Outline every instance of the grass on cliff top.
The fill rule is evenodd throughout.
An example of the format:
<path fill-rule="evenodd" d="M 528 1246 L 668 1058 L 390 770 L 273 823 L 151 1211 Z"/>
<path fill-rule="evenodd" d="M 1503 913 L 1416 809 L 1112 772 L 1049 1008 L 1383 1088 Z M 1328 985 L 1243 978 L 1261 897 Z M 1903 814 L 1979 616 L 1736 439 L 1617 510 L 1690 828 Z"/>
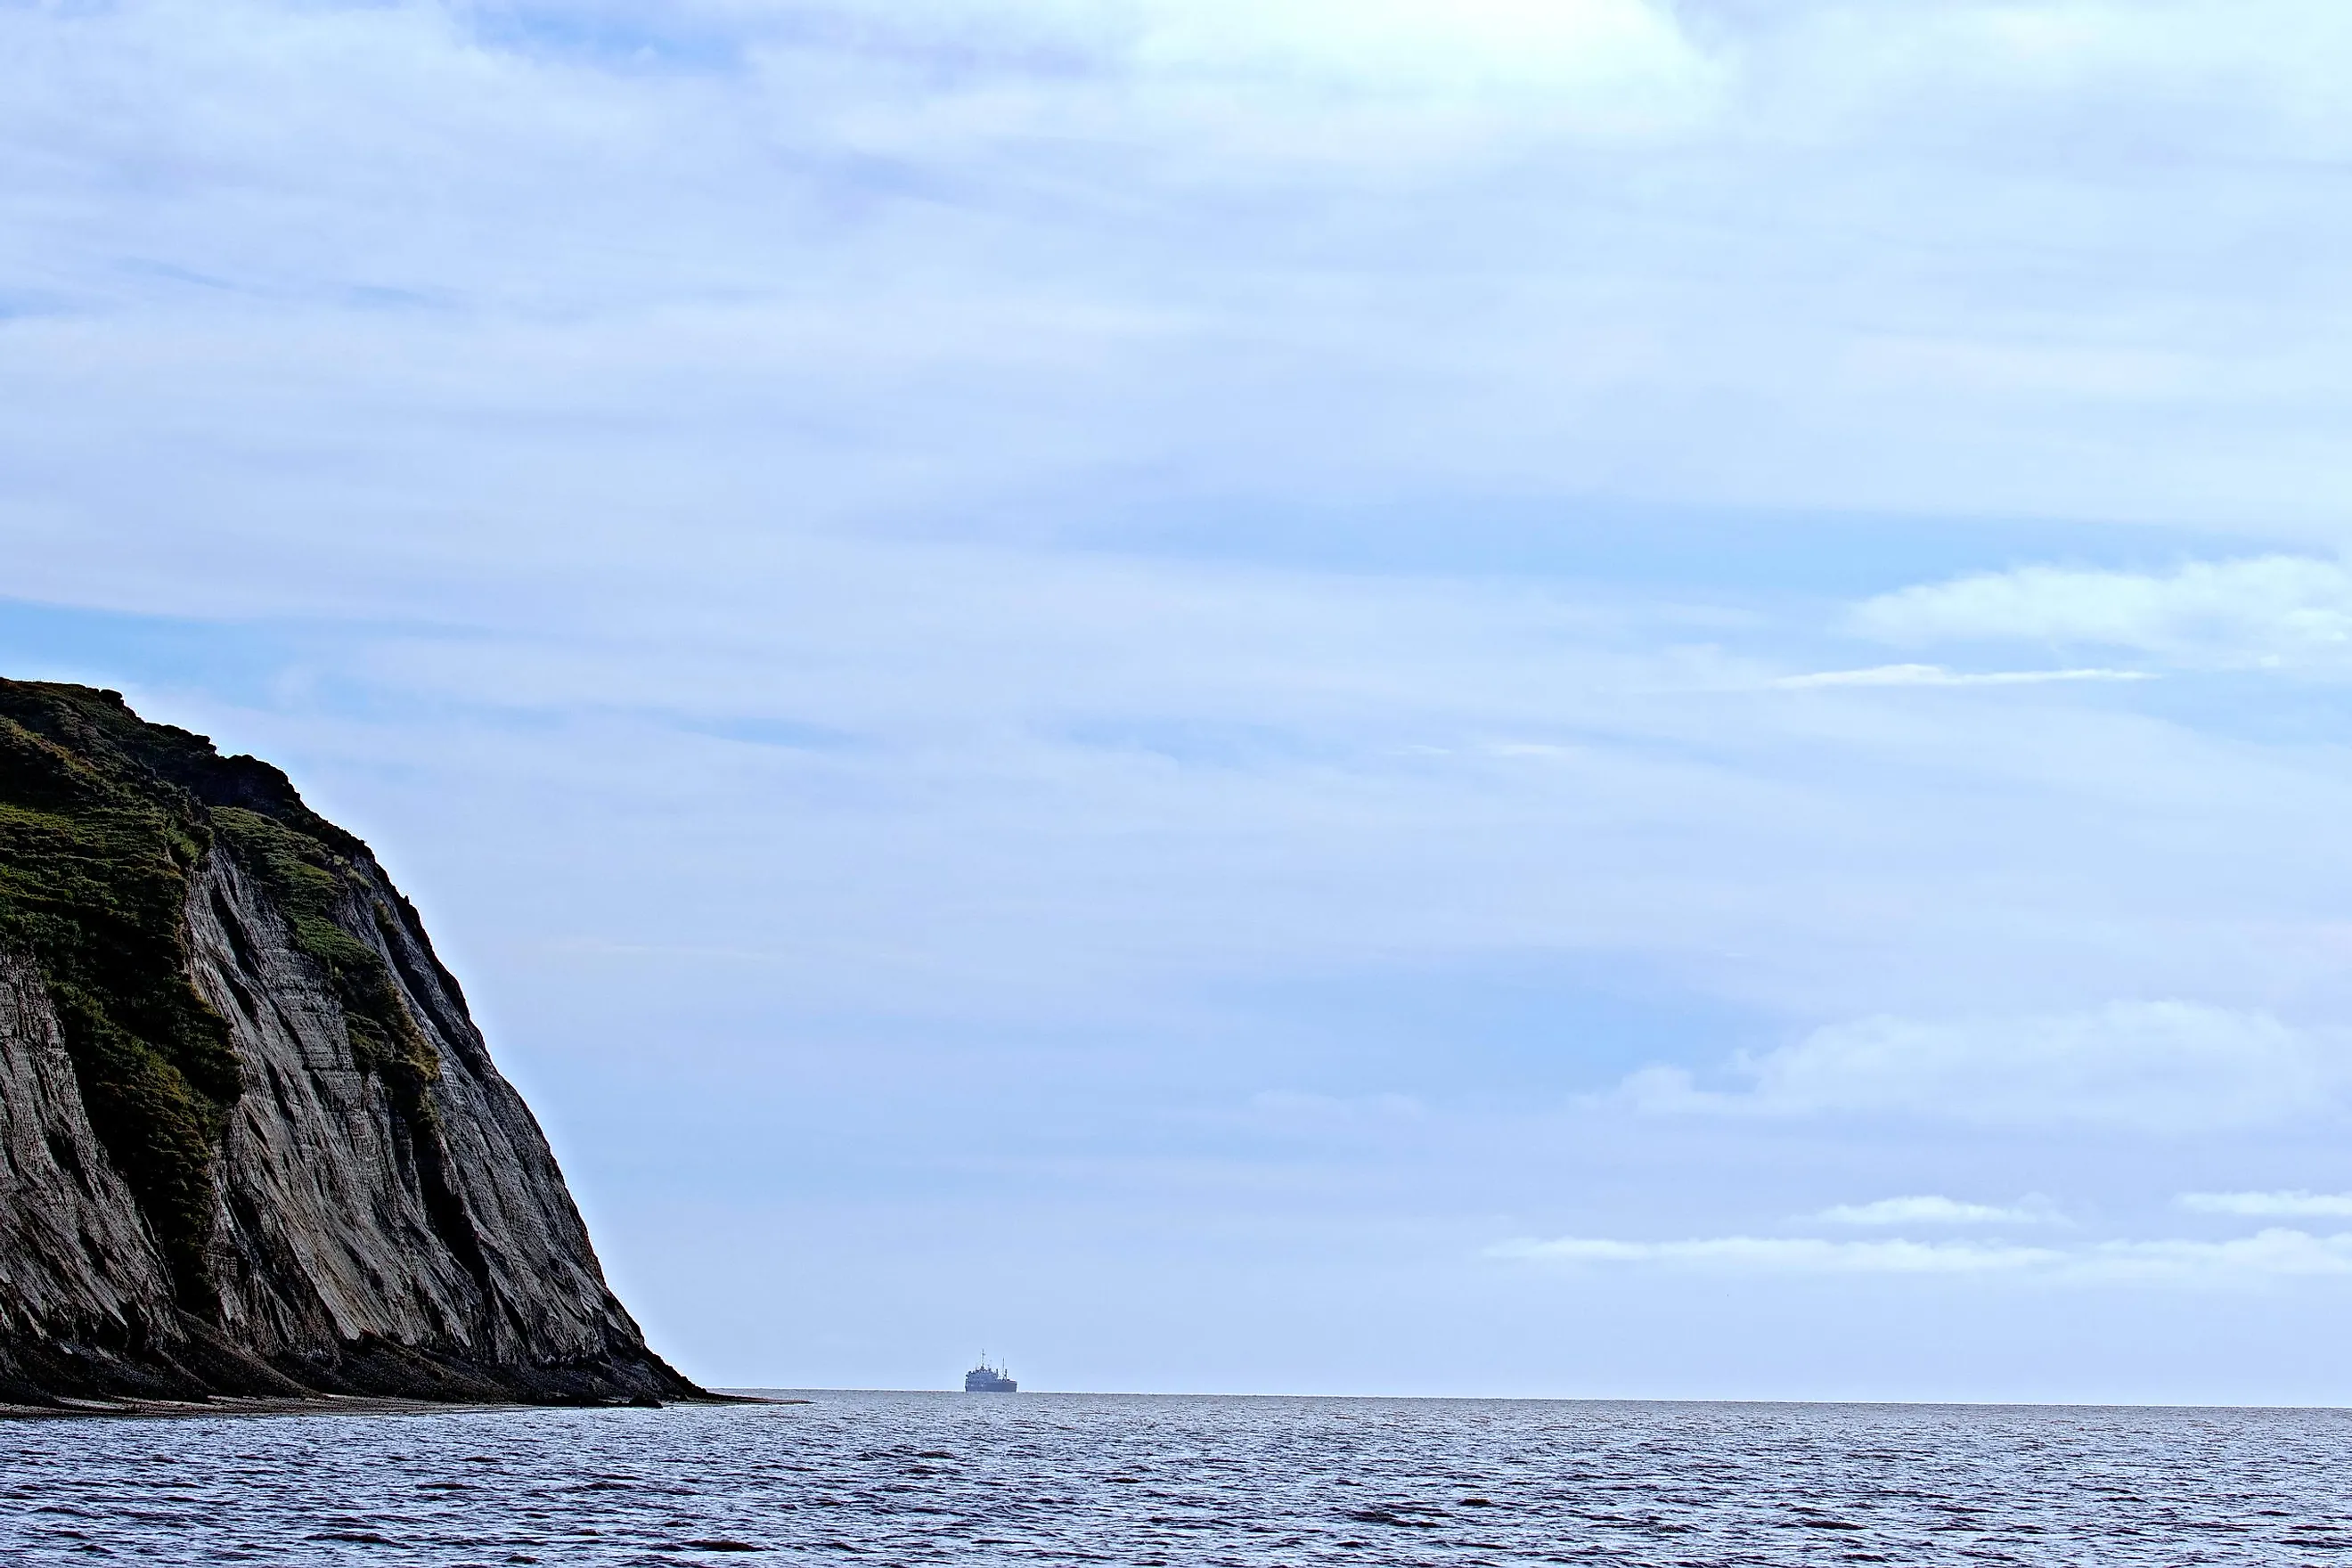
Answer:
<path fill-rule="evenodd" d="M 0 947 L 30 954 L 58 1010 L 93 1129 L 136 1195 L 170 1266 L 183 1306 L 209 1318 L 218 1308 L 205 1257 L 217 1204 L 213 1163 L 241 1081 L 226 1023 L 194 986 L 183 917 L 193 874 L 223 844 L 278 907 L 297 948 L 320 965 L 340 1001 L 357 1064 L 382 1078 L 396 1109 L 420 1125 L 432 1118 L 425 1089 L 438 1064 L 380 955 L 335 917 L 394 921 L 358 870 L 367 853 L 360 841 L 310 812 L 280 772 L 249 757 L 221 757 L 204 736 L 142 721 L 110 690 L 0 679 Z"/>

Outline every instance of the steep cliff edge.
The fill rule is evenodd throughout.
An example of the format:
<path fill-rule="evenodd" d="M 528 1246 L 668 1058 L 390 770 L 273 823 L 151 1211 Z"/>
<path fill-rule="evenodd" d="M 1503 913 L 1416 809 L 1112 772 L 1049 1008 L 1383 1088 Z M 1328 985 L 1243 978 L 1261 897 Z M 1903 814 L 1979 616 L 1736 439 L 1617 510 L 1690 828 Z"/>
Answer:
<path fill-rule="evenodd" d="M 139 720 L 112 691 L 0 679 L 0 1401 L 47 1401 L 60 1395 L 340 1393 L 465 1400 L 692 1397 L 701 1394 L 653 1353 L 605 1281 L 539 1125 L 499 1072 L 415 913 L 359 840 L 310 813 L 281 773 L 249 757 L 221 757 L 205 737 Z"/>

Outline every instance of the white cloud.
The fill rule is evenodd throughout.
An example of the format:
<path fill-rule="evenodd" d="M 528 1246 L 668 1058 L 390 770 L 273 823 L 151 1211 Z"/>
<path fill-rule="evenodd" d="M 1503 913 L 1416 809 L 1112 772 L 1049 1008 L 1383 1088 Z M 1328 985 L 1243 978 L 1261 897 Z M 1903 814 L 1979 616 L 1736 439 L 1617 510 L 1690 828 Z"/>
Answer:
<path fill-rule="evenodd" d="M 2063 1255 L 2045 1248 L 1962 1243 L 1923 1243 L 1903 1240 L 1854 1242 L 1801 1238 L 1731 1237 L 1667 1242 L 1642 1242 L 1590 1238 L 1524 1239 L 1504 1243 L 1489 1249 L 1490 1257 L 1538 1262 L 1610 1264 L 1660 1264 L 1770 1272 L 1945 1274 L 2020 1270 L 2056 1263 Z"/>
<path fill-rule="evenodd" d="M 2321 1237 L 2288 1228 L 2268 1228 L 2252 1237 L 2215 1242 L 2184 1240 L 2115 1241 L 2101 1244 L 2076 1262 L 2078 1271 L 2092 1278 L 2167 1278 L 2187 1280 L 2352 1274 L 2352 1233 Z"/>
<path fill-rule="evenodd" d="M 1915 1224 L 1973 1225 L 1985 1224 L 2046 1224 L 2057 1217 L 2046 1204 L 2028 1204 L 2008 1207 L 1964 1202 L 1936 1194 L 1884 1199 L 1866 1204 L 1833 1205 L 1811 1216 L 1822 1222 L 1858 1226 L 1887 1226 Z"/>
<path fill-rule="evenodd" d="M 1953 671 L 1939 666 L 1909 663 L 1855 669 L 1820 672 L 1780 678 L 1771 683 L 1784 689 L 1919 686 L 1942 687 L 1996 686 L 2089 681 L 2137 681 L 2153 678 L 2146 672 L 2103 668 L 2082 668 L 1971 673 Z"/>
<path fill-rule="evenodd" d="M 2181 1194 L 2178 1201 L 2181 1206 L 2194 1212 L 2250 1216 L 2352 1216 L 2352 1194 L 2316 1194 L 2301 1190 L 2274 1192 L 2196 1193 Z"/>
<path fill-rule="evenodd" d="M 1819 1029 L 1793 1045 L 1734 1064 L 1748 1086 L 1727 1093 L 1705 1089 L 1684 1069 L 1654 1066 L 1628 1077 L 1619 1092 L 1640 1108 L 1661 1111 L 1885 1114 L 2010 1125 L 2101 1124 L 2160 1132 L 2267 1125 L 2332 1109 L 2346 1078 L 2339 1054 L 2319 1037 L 2264 1014 L 2168 1001 L 2119 1002 L 2092 1012 L 1946 1021 L 1879 1016 Z"/>
<path fill-rule="evenodd" d="M 2139 1281 L 2198 1284 L 2249 1283 L 2284 1278 L 2352 1275 L 2352 1234 L 2320 1235 L 2273 1227 L 2249 1237 L 2213 1242 L 2179 1239 L 2114 1240 L 2065 1248 L 1954 1242 L 1835 1241 L 1801 1237 L 1731 1237 L 1659 1242 L 1578 1237 L 1510 1240 L 1486 1249 L 1489 1258 L 1541 1264 L 1668 1268 L 1778 1274 L 2022 1275 L 2081 1284 Z"/>
<path fill-rule="evenodd" d="M 1162 68 L 1277 74 L 1288 79 L 1389 89 L 1464 85 L 1490 89 L 1631 79 L 1677 82 L 1696 68 L 1692 34 L 1676 13 L 1703 23 L 1714 68 L 1737 65 L 1792 98 L 1768 106 L 1800 123 L 1861 125 L 1925 107 L 1950 115 L 1990 99 L 2000 108 L 2095 100 L 2109 111 L 2182 106 L 2243 92 L 2266 110 L 2208 134 L 2326 136 L 2344 118 L 2328 74 L 2352 53 L 2352 26 L 2309 0 L 2192 0 L 2158 5 L 1939 0 L 1893 7 L 1801 0 L 1761 9 L 1675 5 L 1664 0 L 838 0 L 794 8 L 856 19 L 866 30 L 955 39 L 970 47 L 1050 38 L 1066 47 L 1130 50 L 1138 63 Z"/>
<path fill-rule="evenodd" d="M 2191 563 L 2157 574 L 2036 566 L 1911 587 L 1866 601 L 1854 611 L 1854 624 L 1864 634 L 1895 642 L 2010 641 L 2126 647 L 2191 664 L 2233 666 L 2292 663 L 2341 663 L 2352 658 L 2352 568 L 2337 561 L 2305 556 L 2273 555 Z"/>
<path fill-rule="evenodd" d="M 1537 92 L 1574 100 L 1621 123 L 1656 123 L 1702 111 L 1711 98 L 1718 69 L 1682 35 L 1669 11 L 1642 0 L 1160 0 L 1140 8 L 1146 20 L 1134 58 L 1144 68 L 1384 93 L 1468 95 L 1496 91 Z"/>
<path fill-rule="evenodd" d="M 838 0 L 811 7 L 849 21 L 857 34 L 907 47 L 953 45 L 1011 68 L 1043 46 L 1060 56 L 1146 79 L 1209 79 L 1312 94 L 1335 91 L 1389 96 L 1538 94 L 1555 100 L 1582 97 L 1635 110 L 1640 95 L 1653 100 L 1638 111 L 1651 121 L 1675 102 L 1706 95 L 1724 68 L 1686 37 L 1669 5 L 1652 0 L 892 0 L 887 5 Z"/>

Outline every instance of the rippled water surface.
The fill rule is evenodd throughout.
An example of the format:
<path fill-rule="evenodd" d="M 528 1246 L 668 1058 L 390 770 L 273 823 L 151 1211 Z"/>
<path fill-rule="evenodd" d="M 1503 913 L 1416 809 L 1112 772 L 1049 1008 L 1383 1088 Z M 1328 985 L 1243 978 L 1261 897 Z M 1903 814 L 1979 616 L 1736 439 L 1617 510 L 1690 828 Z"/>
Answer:
<path fill-rule="evenodd" d="M 15 1421 L 0 1425 L 0 1563 L 86 1563 L 100 1555 L 172 1563 L 656 1564 L 752 1562 L 1212 1564 L 2330 1563 L 2352 1560 L 2352 1412 L 2317 1412 L 815 1393 L 810 1405 L 629 1410 Z"/>

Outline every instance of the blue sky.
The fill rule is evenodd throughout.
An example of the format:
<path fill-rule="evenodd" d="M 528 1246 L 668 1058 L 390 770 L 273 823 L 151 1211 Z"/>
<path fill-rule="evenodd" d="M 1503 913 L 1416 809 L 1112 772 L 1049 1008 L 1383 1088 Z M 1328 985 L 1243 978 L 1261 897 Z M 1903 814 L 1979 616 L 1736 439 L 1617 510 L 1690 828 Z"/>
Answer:
<path fill-rule="evenodd" d="M 727 1384 L 945 1385 L 983 1344 L 1038 1387 L 1475 1394 L 2352 1401 L 2352 565 L 2347 564 L 2352 16 L 2316 3 L 1642 0 L 708 0 L 608 5 L 129 1 L 0 9 L 0 668 L 121 688 L 142 710 L 282 763 L 321 810 L 365 835 L 415 900 L 554 1141 L 624 1294 L 688 1372 Z"/>

